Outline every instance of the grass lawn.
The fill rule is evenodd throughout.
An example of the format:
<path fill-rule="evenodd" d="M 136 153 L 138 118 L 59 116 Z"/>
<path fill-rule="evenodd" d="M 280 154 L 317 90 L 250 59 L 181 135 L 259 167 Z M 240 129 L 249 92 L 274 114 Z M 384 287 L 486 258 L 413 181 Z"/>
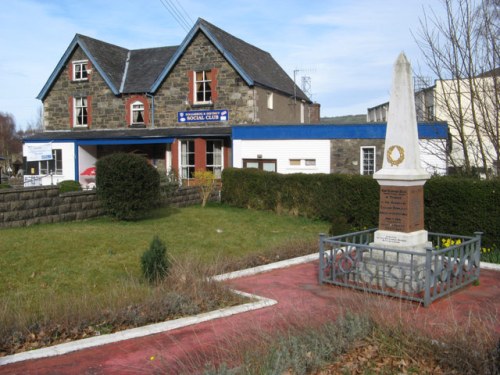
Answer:
<path fill-rule="evenodd" d="M 117 299 L 126 295 L 132 299 L 140 299 L 141 294 L 147 293 L 147 287 L 141 278 L 140 258 L 156 234 L 166 243 L 168 253 L 174 260 L 189 257 L 209 264 L 226 257 L 240 257 L 298 240 L 317 239 L 318 233 L 327 231 L 328 223 L 287 216 L 278 216 L 273 213 L 232 208 L 222 205 L 214 205 L 203 208 L 196 206 L 179 209 L 168 208 L 155 210 L 147 219 L 135 222 L 120 222 L 106 217 L 82 222 L 61 223 L 0 230 L 0 245 L 2 252 L 0 259 L 0 322 L 3 314 L 11 315 L 15 311 L 30 311 L 34 315 L 54 304 L 60 308 L 65 305 L 54 301 L 61 300 L 71 303 L 71 298 L 98 300 L 101 295 L 104 304 L 108 303 L 112 293 Z"/>

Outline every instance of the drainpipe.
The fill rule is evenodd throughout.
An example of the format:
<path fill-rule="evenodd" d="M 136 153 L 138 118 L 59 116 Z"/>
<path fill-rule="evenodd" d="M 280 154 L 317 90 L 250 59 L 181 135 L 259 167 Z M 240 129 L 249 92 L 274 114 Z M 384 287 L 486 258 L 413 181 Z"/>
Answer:
<path fill-rule="evenodd" d="M 153 95 L 146 93 L 146 96 L 149 98 L 151 98 L 151 128 L 154 128 L 155 126 L 154 118 L 155 110 L 155 106 L 154 95 Z"/>

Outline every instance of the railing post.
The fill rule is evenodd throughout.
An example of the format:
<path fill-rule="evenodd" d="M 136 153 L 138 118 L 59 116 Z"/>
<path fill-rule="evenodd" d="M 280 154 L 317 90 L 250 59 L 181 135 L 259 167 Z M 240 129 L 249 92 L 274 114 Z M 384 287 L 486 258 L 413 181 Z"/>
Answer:
<path fill-rule="evenodd" d="M 318 235 L 320 236 L 319 247 L 319 269 L 318 278 L 319 284 L 322 284 L 323 282 L 324 261 L 324 240 L 327 234 L 321 233 Z"/>
<path fill-rule="evenodd" d="M 431 301 L 430 299 L 431 277 L 431 271 L 432 255 L 433 249 L 431 248 L 426 248 L 425 272 L 425 278 L 424 303 L 424 307 L 428 307 L 429 306 Z"/>
<path fill-rule="evenodd" d="M 476 272 L 476 275 L 475 275 L 478 281 L 480 274 L 480 266 L 481 252 L 481 248 L 482 236 L 483 232 L 476 231 L 474 234 L 477 239 L 475 251 L 476 252 L 475 256 L 477 256 L 479 260 Z"/>

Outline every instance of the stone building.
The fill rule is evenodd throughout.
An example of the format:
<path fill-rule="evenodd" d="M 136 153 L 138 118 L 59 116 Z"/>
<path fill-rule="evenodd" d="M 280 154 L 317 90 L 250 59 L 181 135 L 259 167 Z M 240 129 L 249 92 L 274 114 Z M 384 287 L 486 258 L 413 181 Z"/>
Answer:
<path fill-rule="evenodd" d="M 310 124 L 319 122 L 319 104 L 312 102 L 285 72 L 269 53 L 249 44 L 200 18 L 179 46 L 131 50 L 78 34 L 73 39 L 38 96 L 43 103 L 44 113 L 43 120 L 44 132 L 25 139 L 24 148 L 26 159 L 26 184 L 49 184 L 69 179 L 86 184 L 88 178 L 81 175 L 102 156 L 117 151 L 133 152 L 145 155 L 161 172 L 174 171 L 186 182 L 192 179 L 194 170 L 212 170 L 218 177 L 224 168 L 231 165 L 231 127 L 246 124 Z"/>

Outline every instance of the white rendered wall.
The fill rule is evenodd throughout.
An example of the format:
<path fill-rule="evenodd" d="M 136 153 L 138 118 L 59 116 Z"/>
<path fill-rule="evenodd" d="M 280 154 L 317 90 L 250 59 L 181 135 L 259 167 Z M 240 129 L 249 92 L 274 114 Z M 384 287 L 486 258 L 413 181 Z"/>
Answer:
<path fill-rule="evenodd" d="M 447 171 L 446 152 L 446 140 L 441 140 L 437 139 L 432 140 L 428 139 L 419 140 L 421 165 L 429 174 L 446 175 Z"/>
<path fill-rule="evenodd" d="M 25 186 L 36 185 L 41 185 L 45 186 L 50 185 L 55 185 L 60 182 L 66 180 L 75 180 L 75 162 L 74 143 L 70 142 L 52 142 L 52 149 L 61 149 L 62 155 L 62 175 L 57 175 L 55 174 L 42 176 L 25 176 Z M 25 148 L 27 144 L 23 144 L 23 152 L 26 152 Z M 36 178 L 40 177 L 40 179 Z"/>
<path fill-rule="evenodd" d="M 243 159 L 257 159 L 260 155 L 262 159 L 277 159 L 277 172 L 282 174 L 297 173 L 330 173 L 330 140 L 233 140 L 233 166 L 239 168 L 243 168 Z M 316 159 L 316 166 L 304 166 L 304 160 Z M 290 159 L 301 159 L 301 166 L 290 166 Z"/>

